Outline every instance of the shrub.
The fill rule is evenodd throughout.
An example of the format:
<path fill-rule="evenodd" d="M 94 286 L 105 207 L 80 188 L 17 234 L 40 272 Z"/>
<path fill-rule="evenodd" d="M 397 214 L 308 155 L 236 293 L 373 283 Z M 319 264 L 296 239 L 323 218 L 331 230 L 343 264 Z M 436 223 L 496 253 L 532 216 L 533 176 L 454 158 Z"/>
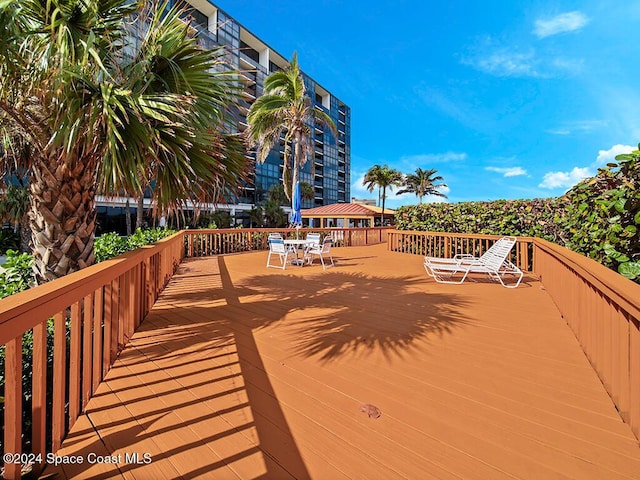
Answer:
<path fill-rule="evenodd" d="M 12 250 L 6 251 L 7 257 L 5 264 L 3 265 L 4 271 L 0 273 L 0 298 L 4 298 L 10 295 L 26 290 L 35 284 L 35 279 L 32 268 L 33 266 L 33 259 L 31 255 L 27 253 L 22 253 Z"/>
<path fill-rule="evenodd" d="M 640 282 L 640 236 L 638 230 L 640 223 L 640 144 L 639 149 L 629 154 L 616 156 L 617 162 L 611 163 L 599 171 L 596 176 L 581 183 L 567 193 L 569 203 L 562 224 L 566 247 L 583 254 L 617 271 L 628 278 Z"/>
<path fill-rule="evenodd" d="M 468 233 L 500 235 L 537 236 L 555 242 L 559 242 L 561 233 L 558 223 L 562 217 L 561 212 L 564 207 L 566 199 L 551 198 L 549 199 L 519 200 L 502 200 L 487 202 L 440 203 L 401 207 L 396 210 L 396 225 L 398 229 L 458 233 Z"/>
<path fill-rule="evenodd" d="M 129 237 L 122 237 L 114 232 L 104 234 L 95 240 L 94 249 L 96 261 L 99 262 L 112 258 L 128 251 L 136 249 L 148 244 L 154 243 L 161 239 L 174 234 L 177 231 L 160 228 L 146 230 L 138 229 Z"/>
<path fill-rule="evenodd" d="M 101 262 L 105 260 L 119 255 L 129 250 L 127 238 L 119 236 L 116 232 L 109 232 L 97 237 L 94 244 L 94 251 L 96 262 Z"/>

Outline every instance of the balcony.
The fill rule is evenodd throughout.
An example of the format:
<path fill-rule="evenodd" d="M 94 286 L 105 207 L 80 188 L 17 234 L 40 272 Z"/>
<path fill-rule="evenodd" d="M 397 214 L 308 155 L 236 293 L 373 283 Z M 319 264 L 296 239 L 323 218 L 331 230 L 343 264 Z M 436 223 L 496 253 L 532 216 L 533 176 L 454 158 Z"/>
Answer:
<path fill-rule="evenodd" d="M 251 102 L 255 101 L 256 97 L 255 90 L 245 89 L 240 92 L 240 93 L 243 97 L 247 99 Z"/>
<path fill-rule="evenodd" d="M 461 285 L 437 285 L 422 269 L 423 254 L 482 253 L 495 238 L 488 236 L 392 231 L 380 229 L 340 229 L 338 246 L 332 249 L 336 266 L 325 271 L 318 265 L 265 270 L 267 230 L 186 231 L 168 239 L 0 301 L 0 345 L 6 345 L 5 452 L 21 452 L 22 332 L 34 329 L 34 386 L 46 381 L 46 319 L 54 318 L 53 419 L 45 418 L 46 389 L 38 388 L 27 416 L 33 420 L 33 450 L 44 452 L 48 428 L 57 458 L 83 458 L 83 463 L 49 466 L 44 473 L 57 473 L 59 478 L 352 478 L 575 478 L 638 479 L 640 470 L 640 390 L 640 287 L 588 259 L 539 239 L 519 238 L 511 260 L 528 272 L 520 287 L 510 291 L 482 276 Z M 97 457 L 116 459 L 117 463 L 86 461 Z M 15 468 L 7 468 L 6 478 L 20 476 Z M 296 236 L 295 230 L 281 230 L 285 236 Z"/>

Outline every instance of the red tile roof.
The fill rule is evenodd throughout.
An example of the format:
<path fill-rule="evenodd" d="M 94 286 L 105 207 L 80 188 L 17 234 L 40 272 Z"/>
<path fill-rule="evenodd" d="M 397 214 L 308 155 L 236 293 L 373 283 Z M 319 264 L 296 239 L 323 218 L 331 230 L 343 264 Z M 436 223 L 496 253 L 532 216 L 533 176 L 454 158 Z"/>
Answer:
<path fill-rule="evenodd" d="M 303 209 L 301 213 L 303 217 L 322 216 L 358 215 L 359 216 L 368 217 L 373 216 L 380 212 L 379 207 L 372 207 L 356 203 L 333 203 L 335 204 L 326 205 L 309 209 Z M 385 214 L 392 214 L 395 212 L 389 209 L 385 209 Z"/>

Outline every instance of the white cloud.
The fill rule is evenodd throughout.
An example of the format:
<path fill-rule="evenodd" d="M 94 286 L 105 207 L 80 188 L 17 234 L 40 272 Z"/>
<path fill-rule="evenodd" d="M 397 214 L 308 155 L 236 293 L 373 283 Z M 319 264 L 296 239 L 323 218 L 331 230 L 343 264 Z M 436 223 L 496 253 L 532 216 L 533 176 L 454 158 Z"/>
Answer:
<path fill-rule="evenodd" d="M 562 125 L 558 127 L 546 130 L 547 133 L 558 135 L 569 135 L 575 133 L 580 133 L 589 132 L 607 126 L 607 122 L 602 120 L 579 120 L 577 121 L 571 121 L 562 123 Z"/>
<path fill-rule="evenodd" d="M 576 31 L 580 29 L 589 23 L 589 19 L 586 15 L 579 11 L 572 11 L 557 15 L 557 16 L 545 19 L 539 19 L 535 21 L 535 26 L 533 33 L 539 38 L 544 38 L 562 33 Z"/>
<path fill-rule="evenodd" d="M 560 188 L 564 188 L 568 189 L 581 181 L 594 175 L 594 174 L 589 167 L 575 167 L 569 172 L 549 172 L 544 175 L 543 180 L 539 185 L 540 188 L 553 189 Z"/>
<path fill-rule="evenodd" d="M 485 167 L 486 170 L 498 173 L 503 174 L 504 177 L 513 177 L 518 176 L 527 175 L 527 171 L 520 167 L 494 167 L 488 166 L 490 167 Z"/>
<path fill-rule="evenodd" d="M 563 188 L 567 189 L 585 179 L 595 175 L 594 169 L 601 167 L 607 163 L 615 161 L 615 157 L 620 154 L 629 153 L 637 148 L 629 145 L 617 144 L 606 150 L 599 150 L 596 160 L 590 167 L 575 167 L 569 172 L 548 172 L 544 175 L 542 183 L 539 184 L 539 187 L 548 189 Z M 491 167 L 486 168 L 491 170 Z"/>
<path fill-rule="evenodd" d="M 574 133 L 578 133 L 591 132 L 599 128 L 603 128 L 607 126 L 607 122 L 603 120 L 577 120 L 572 122 L 563 122 L 561 126 L 544 130 L 548 133 L 555 135 L 570 135 Z"/>
<path fill-rule="evenodd" d="M 539 61 L 537 60 L 533 51 L 526 53 L 513 52 L 506 49 L 501 49 L 489 54 L 478 57 L 470 63 L 483 72 L 502 77 L 539 77 L 544 76 L 539 71 L 538 67 Z"/>
<path fill-rule="evenodd" d="M 532 78 L 540 78 L 544 79 L 576 74 L 582 72 L 584 62 L 580 59 L 574 59 L 538 53 L 535 49 L 521 50 L 511 45 L 505 46 L 491 39 L 487 39 L 479 45 L 474 45 L 470 54 L 460 60 L 462 64 L 471 66 L 485 73 L 499 77 Z"/>
<path fill-rule="evenodd" d="M 610 162 L 614 162 L 617 155 L 629 153 L 635 150 L 636 148 L 632 146 L 628 145 L 617 144 L 606 150 L 600 150 L 597 157 L 596 162 L 597 165 L 605 165 Z"/>
<path fill-rule="evenodd" d="M 356 177 L 354 176 L 352 181 L 350 190 L 351 192 L 351 196 L 361 199 L 362 198 L 371 198 L 375 197 L 377 200 L 377 190 L 374 190 L 374 192 L 369 192 L 363 184 L 364 178 L 364 173 Z"/>

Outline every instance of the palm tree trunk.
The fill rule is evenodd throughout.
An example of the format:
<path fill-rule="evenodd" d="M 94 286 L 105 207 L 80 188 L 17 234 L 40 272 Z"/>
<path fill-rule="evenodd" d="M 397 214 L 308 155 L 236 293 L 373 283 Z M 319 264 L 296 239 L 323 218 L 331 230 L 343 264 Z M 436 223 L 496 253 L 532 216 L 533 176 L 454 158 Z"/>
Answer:
<path fill-rule="evenodd" d="M 384 226 L 384 212 L 385 208 L 386 190 L 386 185 L 382 190 L 382 205 L 381 222 L 381 226 Z"/>
<path fill-rule="evenodd" d="M 29 252 L 31 249 L 31 241 L 32 237 L 30 225 L 29 215 L 27 212 L 21 219 L 19 227 L 20 231 L 20 246 L 21 252 Z"/>
<path fill-rule="evenodd" d="M 126 235 L 131 237 L 132 231 L 131 217 L 130 210 L 130 201 L 128 195 L 127 198 L 125 205 L 125 213 L 126 231 Z"/>
<path fill-rule="evenodd" d="M 50 156 L 38 159 L 32 169 L 30 181 L 30 196 L 32 243 L 32 250 L 34 258 L 34 269 L 38 283 L 46 282 L 86 267 L 94 263 L 94 239 L 96 212 L 94 207 L 96 186 L 96 159 L 87 156 L 83 158 L 75 152 L 68 154 L 60 150 L 50 152 Z M 77 158 L 67 158 L 72 154 Z"/>
<path fill-rule="evenodd" d="M 143 226 L 144 201 L 144 192 L 138 197 L 137 201 L 136 220 L 136 229 L 141 229 Z"/>
<path fill-rule="evenodd" d="M 295 137 L 295 157 L 293 163 L 292 172 L 291 195 L 291 205 L 293 210 L 294 193 L 295 187 L 298 180 L 299 168 L 302 153 L 301 150 L 301 144 L 300 135 L 298 132 Z"/>

